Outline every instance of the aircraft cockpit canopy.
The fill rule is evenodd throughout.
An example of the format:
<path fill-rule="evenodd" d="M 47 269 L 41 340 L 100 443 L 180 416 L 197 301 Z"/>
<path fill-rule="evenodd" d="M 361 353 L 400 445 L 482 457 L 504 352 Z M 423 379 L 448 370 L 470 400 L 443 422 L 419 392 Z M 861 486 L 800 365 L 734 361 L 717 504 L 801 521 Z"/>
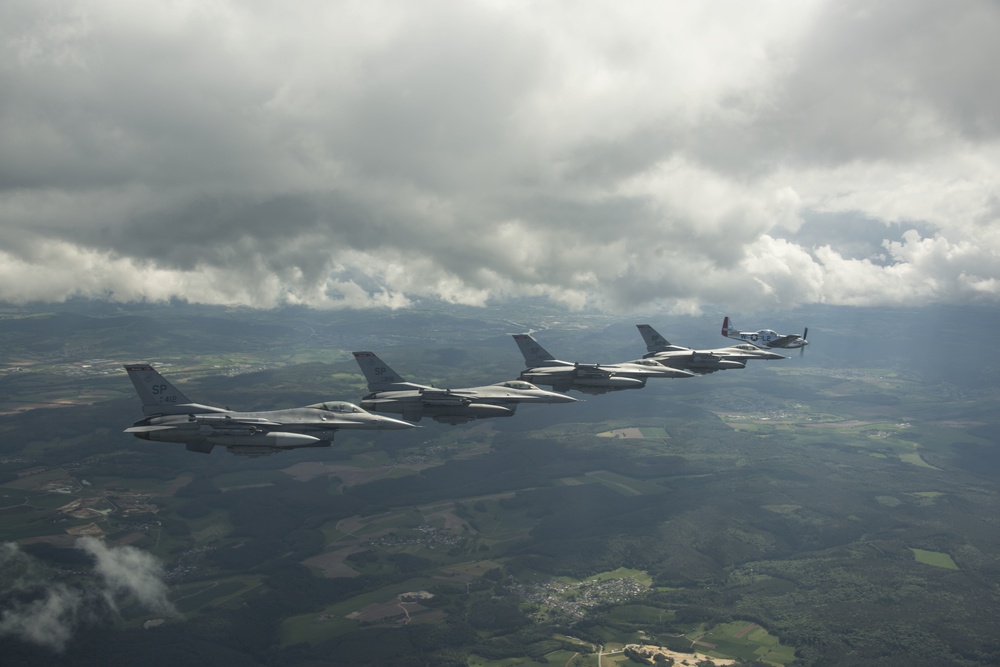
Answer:
<path fill-rule="evenodd" d="M 346 414 L 353 414 L 366 412 L 363 409 L 352 403 L 341 401 L 330 401 L 313 404 L 308 407 L 335 413 Z"/>
<path fill-rule="evenodd" d="M 511 380 L 500 383 L 501 386 L 513 389 L 524 390 L 538 390 L 537 386 L 528 382 L 520 380 Z"/>

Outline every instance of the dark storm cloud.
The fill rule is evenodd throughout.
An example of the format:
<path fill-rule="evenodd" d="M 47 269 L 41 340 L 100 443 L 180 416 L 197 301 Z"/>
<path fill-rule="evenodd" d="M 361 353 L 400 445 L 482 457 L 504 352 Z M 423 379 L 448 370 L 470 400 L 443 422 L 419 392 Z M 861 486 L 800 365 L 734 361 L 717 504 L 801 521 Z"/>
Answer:
<path fill-rule="evenodd" d="M 628 309 L 652 302 L 689 310 L 734 299 L 750 307 L 849 302 L 996 298 L 998 142 L 990 59 L 999 22 L 997 5 L 980 1 L 949 8 L 933 3 L 732 3 L 714 10 L 649 2 L 617 7 L 584 3 L 523 4 L 482 2 L 241 4 L 222 0 L 193 5 L 83 1 L 48 4 L 13 2 L 0 7 L 0 87 L 9 92 L 0 102 L 0 300 L 59 300 L 75 294 L 154 300 L 178 297 L 207 302 L 399 307 L 426 296 L 473 304 L 522 295 L 541 295 L 572 306 Z"/>

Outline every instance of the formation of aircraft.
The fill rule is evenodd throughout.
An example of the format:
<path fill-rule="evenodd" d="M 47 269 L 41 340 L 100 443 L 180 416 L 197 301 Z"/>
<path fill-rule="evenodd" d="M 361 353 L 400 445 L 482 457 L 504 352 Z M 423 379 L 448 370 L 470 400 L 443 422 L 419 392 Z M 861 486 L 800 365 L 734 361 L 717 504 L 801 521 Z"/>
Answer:
<path fill-rule="evenodd" d="M 289 449 L 330 446 L 337 429 L 409 429 L 415 426 L 408 422 L 370 413 L 351 403 L 340 401 L 322 402 L 299 408 L 254 412 L 240 412 L 194 403 L 149 364 L 137 364 L 124 366 L 142 402 L 143 418 L 124 431 L 138 438 L 151 441 L 184 443 L 189 451 L 208 453 L 218 444 L 234 454 L 255 457 Z"/>
<path fill-rule="evenodd" d="M 750 360 L 773 359 L 783 359 L 782 355 L 746 344 L 706 350 L 697 350 L 672 344 L 661 335 L 649 324 L 636 325 L 646 344 L 647 352 L 644 356 L 645 359 L 652 359 L 666 366 L 688 370 L 694 373 L 703 374 L 724 370 L 745 368 L 746 362 Z"/>
<path fill-rule="evenodd" d="M 584 364 L 556 359 L 529 334 L 512 334 L 527 365 L 518 378 L 485 386 L 445 389 L 408 382 L 371 351 L 353 352 L 370 390 L 359 406 L 345 401 L 326 401 L 298 408 L 255 412 L 242 412 L 194 403 L 147 363 L 124 366 L 142 402 L 143 418 L 124 431 L 148 441 L 184 443 L 189 451 L 209 453 L 218 445 L 237 455 L 260 456 L 291 449 L 330 446 L 338 429 L 409 429 L 424 417 L 448 424 L 462 424 L 476 419 L 513 416 L 519 403 L 569 403 L 578 401 L 562 392 L 572 390 L 593 394 L 644 387 L 649 378 L 685 378 L 727 369 L 744 368 L 748 360 L 786 358 L 767 348 L 805 348 L 808 328 L 801 335 L 782 335 L 768 329 L 745 333 L 734 328 L 728 316 L 723 321 L 722 335 L 746 342 L 725 348 L 699 350 L 673 345 L 648 324 L 637 325 L 648 350 L 643 359 L 609 364 Z M 367 411 L 399 413 L 403 421 Z M 551 386 L 553 391 L 542 390 L 533 383 Z"/>
<path fill-rule="evenodd" d="M 525 380 L 511 380 L 484 386 L 454 389 L 444 389 L 408 382 L 371 351 L 360 351 L 352 353 L 367 380 L 370 393 L 362 399 L 361 404 L 365 409 L 381 412 L 401 413 L 403 418 L 414 423 L 426 416 L 443 423 L 460 424 L 480 418 L 513 416 L 519 403 L 570 403 L 578 400 L 564 394 L 543 390 Z"/>
<path fill-rule="evenodd" d="M 766 349 L 773 348 L 789 349 L 804 348 L 808 343 L 807 338 L 808 328 L 806 328 L 801 336 L 797 334 L 779 334 L 769 329 L 763 329 L 753 332 L 737 330 L 727 315 L 722 324 L 722 333 L 724 337 L 742 340 L 757 347 Z"/>
<path fill-rule="evenodd" d="M 600 394 L 612 391 L 645 387 L 646 380 L 654 377 L 665 378 L 693 377 L 694 373 L 682 369 L 669 367 L 650 359 L 645 359 L 609 364 L 584 364 L 556 359 L 548 352 L 529 334 L 514 334 L 513 337 L 522 353 L 527 367 L 520 375 L 522 379 L 550 386 L 557 391 L 575 390 L 590 394 Z"/>

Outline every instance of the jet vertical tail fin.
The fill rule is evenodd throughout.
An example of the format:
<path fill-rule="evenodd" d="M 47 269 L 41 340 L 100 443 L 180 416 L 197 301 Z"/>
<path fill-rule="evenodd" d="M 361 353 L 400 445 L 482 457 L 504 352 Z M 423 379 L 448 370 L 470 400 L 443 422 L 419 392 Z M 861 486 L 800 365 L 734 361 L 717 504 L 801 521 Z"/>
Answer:
<path fill-rule="evenodd" d="M 674 346 L 651 326 L 647 324 L 636 325 L 646 344 L 647 351 L 651 353 L 670 350 Z"/>
<path fill-rule="evenodd" d="M 395 386 L 411 387 L 416 385 L 407 382 L 374 353 L 369 351 L 357 351 L 353 354 L 368 383 L 369 391 L 375 392 L 385 390 Z"/>
<path fill-rule="evenodd" d="M 538 366 L 550 365 L 556 359 L 542 347 L 533 337 L 528 334 L 513 334 L 513 337 L 517 344 L 524 358 L 527 368 Z"/>
<path fill-rule="evenodd" d="M 149 364 L 135 364 L 124 366 L 143 404 L 143 413 L 147 415 L 182 414 L 190 412 L 194 407 L 203 411 L 220 412 L 219 408 L 194 404 L 191 400 L 167 380 Z"/>

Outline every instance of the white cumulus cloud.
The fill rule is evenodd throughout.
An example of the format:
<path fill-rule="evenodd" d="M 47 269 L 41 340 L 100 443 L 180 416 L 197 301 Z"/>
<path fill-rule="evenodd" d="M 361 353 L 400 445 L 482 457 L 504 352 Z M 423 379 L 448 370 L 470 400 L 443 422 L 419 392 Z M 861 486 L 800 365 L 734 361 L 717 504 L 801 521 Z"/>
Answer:
<path fill-rule="evenodd" d="M 575 307 L 627 310 L 658 304 L 692 313 L 707 303 L 748 309 L 814 303 L 913 303 L 916 299 L 996 301 L 1000 244 L 1000 100 L 991 63 L 1000 58 L 1000 6 L 985 0 L 946 6 L 927 0 L 872 3 L 822 1 L 696 4 L 639 1 L 613 8 L 597 2 L 381 1 L 276 3 L 59 0 L 43 3 L 13 0 L 0 7 L 0 165 L 0 301 L 56 301 L 78 295 L 127 301 L 172 299 L 269 307 L 291 302 L 321 307 L 405 307 L 424 297 L 474 305 L 523 296 L 541 296 Z"/>
<path fill-rule="evenodd" d="M 75 545 L 95 560 L 94 578 L 71 584 L 54 581 L 54 573 L 41 562 L 22 551 L 16 543 L 0 543 L 0 570 L 3 574 L 3 587 L 0 592 L 0 636 L 13 636 L 61 653 L 79 627 L 108 616 L 121 600 L 132 599 L 151 612 L 172 615 L 177 614 L 167 597 L 167 587 L 163 579 L 162 565 L 155 557 L 137 548 L 128 546 L 108 546 L 96 538 L 83 537 Z"/>

